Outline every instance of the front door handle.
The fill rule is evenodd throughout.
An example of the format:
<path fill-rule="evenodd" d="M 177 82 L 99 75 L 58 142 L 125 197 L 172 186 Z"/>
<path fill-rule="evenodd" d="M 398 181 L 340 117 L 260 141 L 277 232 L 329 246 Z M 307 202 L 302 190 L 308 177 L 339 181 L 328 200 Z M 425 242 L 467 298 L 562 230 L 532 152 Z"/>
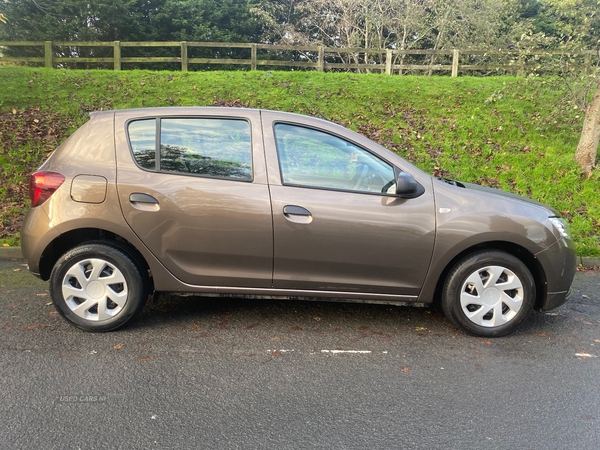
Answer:
<path fill-rule="evenodd" d="M 286 205 L 283 209 L 283 214 L 286 219 L 291 222 L 305 224 L 311 223 L 313 219 L 312 213 L 306 209 L 302 207 L 294 205 Z"/>

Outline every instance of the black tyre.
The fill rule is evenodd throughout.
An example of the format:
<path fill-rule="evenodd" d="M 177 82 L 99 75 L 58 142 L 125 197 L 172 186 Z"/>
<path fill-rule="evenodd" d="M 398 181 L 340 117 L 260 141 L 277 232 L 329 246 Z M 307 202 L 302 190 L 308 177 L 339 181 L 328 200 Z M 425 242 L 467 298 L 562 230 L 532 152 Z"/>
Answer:
<path fill-rule="evenodd" d="M 147 277 L 140 264 L 131 257 L 128 252 L 109 244 L 93 242 L 72 249 L 61 257 L 54 266 L 50 278 L 50 294 L 57 311 L 69 322 L 79 328 L 87 331 L 102 332 L 116 329 L 124 325 L 141 311 L 148 296 L 148 288 Z"/>
<path fill-rule="evenodd" d="M 532 274 L 522 261 L 508 253 L 500 251 L 482 251 L 467 256 L 456 264 L 447 276 L 442 293 L 442 308 L 447 318 L 455 325 L 472 334 L 487 337 L 503 336 L 513 332 L 530 314 L 534 306 L 536 294 L 535 284 Z"/>

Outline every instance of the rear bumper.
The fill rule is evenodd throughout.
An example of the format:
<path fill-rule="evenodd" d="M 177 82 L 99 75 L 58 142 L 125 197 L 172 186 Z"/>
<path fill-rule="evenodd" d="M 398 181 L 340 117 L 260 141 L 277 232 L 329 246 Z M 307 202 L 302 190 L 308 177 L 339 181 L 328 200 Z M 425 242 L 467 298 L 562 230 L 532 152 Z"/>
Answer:
<path fill-rule="evenodd" d="M 26 215 L 21 230 L 21 245 L 23 256 L 27 260 L 29 271 L 34 275 L 41 278 L 41 274 L 40 266 L 44 251 L 47 247 L 59 234 L 53 225 L 42 205 L 35 208 L 31 208 Z"/>

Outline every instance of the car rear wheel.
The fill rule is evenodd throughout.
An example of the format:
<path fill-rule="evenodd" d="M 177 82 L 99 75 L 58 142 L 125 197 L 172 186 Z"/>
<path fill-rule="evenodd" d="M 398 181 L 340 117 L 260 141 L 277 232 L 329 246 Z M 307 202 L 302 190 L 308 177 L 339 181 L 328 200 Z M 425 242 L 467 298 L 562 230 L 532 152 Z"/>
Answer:
<path fill-rule="evenodd" d="M 113 330 L 122 326 L 140 312 L 146 301 L 148 294 L 146 278 L 140 265 L 123 249 L 103 243 L 89 243 L 72 249 L 60 258 L 55 265 L 50 276 L 50 293 L 56 309 L 68 322 L 83 330 L 100 332 Z"/>
<path fill-rule="evenodd" d="M 535 300 L 535 284 L 532 274 L 522 261 L 510 254 L 500 251 L 482 251 L 470 255 L 458 262 L 447 276 L 442 293 L 442 308 L 446 316 L 453 324 L 475 335 L 488 337 L 503 336 L 513 332 L 531 313 Z"/>

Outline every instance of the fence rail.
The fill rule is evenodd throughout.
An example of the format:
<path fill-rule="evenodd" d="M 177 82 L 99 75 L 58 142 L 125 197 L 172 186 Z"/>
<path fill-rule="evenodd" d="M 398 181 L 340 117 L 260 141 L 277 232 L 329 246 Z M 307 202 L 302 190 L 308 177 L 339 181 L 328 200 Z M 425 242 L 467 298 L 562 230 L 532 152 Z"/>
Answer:
<path fill-rule="evenodd" d="M 174 63 L 179 64 L 182 71 L 188 71 L 191 65 L 233 65 L 248 66 L 252 71 L 262 67 L 281 67 L 307 69 L 315 69 L 319 71 L 338 70 L 353 70 L 385 73 L 389 75 L 411 71 L 442 72 L 449 72 L 453 78 L 465 71 L 499 71 L 523 75 L 531 59 L 565 55 L 565 53 L 541 50 L 532 52 L 465 50 L 403 50 L 348 48 L 336 48 L 320 46 L 297 46 L 243 43 L 203 42 L 104 42 L 82 41 L 73 42 L 57 41 L 0 41 L 0 63 L 11 63 L 42 64 L 47 68 L 64 67 L 80 63 L 110 65 L 116 70 L 122 70 L 123 64 Z M 123 48 L 148 48 L 177 49 L 177 56 L 122 56 Z M 574 55 L 582 58 L 581 67 L 585 72 L 598 62 L 598 50 L 587 50 Z M 213 49 L 212 57 L 191 57 L 189 51 L 196 48 Z M 37 56 L 10 56 L 13 47 L 28 47 L 28 51 Z M 94 50 L 82 52 L 82 48 L 106 48 L 111 56 L 89 56 Z M 242 51 L 247 50 L 246 57 L 232 57 L 222 54 L 222 49 Z M 2 48 L 8 49 L 8 55 L 3 55 Z"/>

